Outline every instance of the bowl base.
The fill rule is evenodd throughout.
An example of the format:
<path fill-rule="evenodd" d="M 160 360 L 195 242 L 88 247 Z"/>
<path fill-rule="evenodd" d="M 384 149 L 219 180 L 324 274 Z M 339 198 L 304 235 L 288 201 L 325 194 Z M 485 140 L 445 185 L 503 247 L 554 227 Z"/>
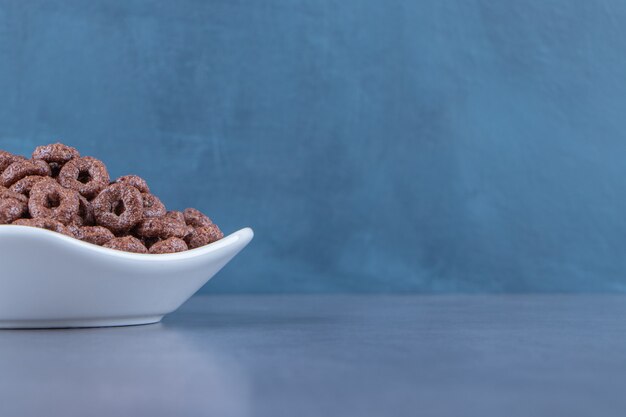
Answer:
<path fill-rule="evenodd" d="M 120 326 L 129 326 L 151 324 L 160 322 L 164 315 L 154 315 L 152 316 L 121 317 L 103 318 L 87 319 L 33 320 L 0 320 L 0 329 L 50 329 L 73 328 L 115 327 Z"/>

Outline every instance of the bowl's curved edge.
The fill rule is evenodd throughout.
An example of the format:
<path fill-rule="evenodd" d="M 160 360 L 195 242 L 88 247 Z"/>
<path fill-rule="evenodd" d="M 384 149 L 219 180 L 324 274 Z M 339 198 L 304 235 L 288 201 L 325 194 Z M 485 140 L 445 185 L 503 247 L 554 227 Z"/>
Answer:
<path fill-rule="evenodd" d="M 36 239 L 41 239 L 54 240 L 60 244 L 98 253 L 103 256 L 149 263 L 186 260 L 204 256 L 209 253 L 221 250 L 225 248 L 234 249 L 235 247 L 241 250 L 252 240 L 254 233 L 250 227 L 243 228 L 211 244 L 198 248 L 182 252 L 169 254 L 139 254 L 115 250 L 88 243 L 77 239 L 44 229 L 26 226 L 10 225 L 0 225 L 0 240 L 4 236 L 10 237 L 13 236 L 26 237 Z"/>

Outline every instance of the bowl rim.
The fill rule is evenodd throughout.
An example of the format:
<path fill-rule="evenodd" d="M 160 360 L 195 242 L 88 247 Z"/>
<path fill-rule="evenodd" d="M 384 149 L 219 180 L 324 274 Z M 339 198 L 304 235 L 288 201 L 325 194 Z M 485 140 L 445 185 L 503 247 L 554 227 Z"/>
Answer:
<path fill-rule="evenodd" d="M 48 239 L 52 239 L 67 245 L 72 245 L 80 249 L 89 251 L 110 257 L 121 259 L 132 260 L 144 262 L 155 262 L 187 260 L 203 256 L 238 243 L 244 246 L 253 239 L 254 233 L 250 227 L 246 227 L 236 231 L 211 244 L 182 252 L 167 254 L 141 254 L 121 251 L 104 247 L 90 243 L 52 231 L 36 227 L 19 225 L 8 225 L 4 224 L 0 226 L 0 239 L 4 235 L 15 236 L 15 232 Z"/>

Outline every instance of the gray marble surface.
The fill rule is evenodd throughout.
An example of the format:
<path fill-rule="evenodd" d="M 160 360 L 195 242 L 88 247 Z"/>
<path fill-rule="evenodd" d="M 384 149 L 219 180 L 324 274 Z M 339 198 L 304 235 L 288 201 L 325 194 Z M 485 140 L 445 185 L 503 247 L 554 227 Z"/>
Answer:
<path fill-rule="evenodd" d="M 197 296 L 158 325 L 119 328 L 72 330 L 0 331 L 0 416 L 273 416 L 508 416 L 593 416 L 624 415 L 626 402 L 622 396 L 626 382 L 626 296 L 540 296 Z"/>

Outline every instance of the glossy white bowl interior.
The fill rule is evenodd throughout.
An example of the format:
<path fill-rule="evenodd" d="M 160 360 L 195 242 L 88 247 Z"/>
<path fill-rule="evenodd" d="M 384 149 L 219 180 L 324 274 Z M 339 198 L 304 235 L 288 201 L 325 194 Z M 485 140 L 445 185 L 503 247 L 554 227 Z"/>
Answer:
<path fill-rule="evenodd" d="M 158 255 L 134 254 L 104 248 L 46 230 L 22 226 L 0 225 L 0 328 L 90 327 L 143 324 L 158 322 L 165 315 L 175 310 L 199 289 L 251 241 L 254 232 L 249 228 L 244 228 L 212 244 L 182 253 Z"/>

